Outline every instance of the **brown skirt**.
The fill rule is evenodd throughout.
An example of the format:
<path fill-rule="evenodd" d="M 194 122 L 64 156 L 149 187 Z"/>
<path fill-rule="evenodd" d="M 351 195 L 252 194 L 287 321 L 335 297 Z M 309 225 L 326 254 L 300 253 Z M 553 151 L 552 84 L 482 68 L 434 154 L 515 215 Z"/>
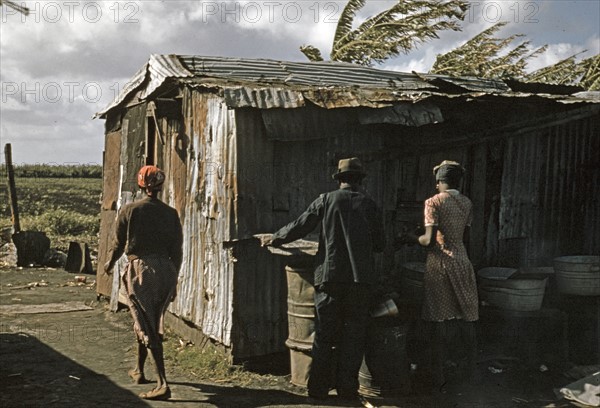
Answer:
<path fill-rule="evenodd" d="M 160 256 L 150 256 L 131 260 L 128 264 L 123 279 L 124 286 L 128 298 L 130 311 L 134 322 L 134 331 L 139 342 L 152 349 L 163 340 L 164 315 L 169 304 L 172 300 L 176 289 L 178 272 L 170 259 Z"/>

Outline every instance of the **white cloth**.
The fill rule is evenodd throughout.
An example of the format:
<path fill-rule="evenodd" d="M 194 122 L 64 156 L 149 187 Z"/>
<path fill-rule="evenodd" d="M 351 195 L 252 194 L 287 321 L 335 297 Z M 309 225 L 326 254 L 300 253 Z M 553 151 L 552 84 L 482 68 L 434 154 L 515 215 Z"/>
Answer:
<path fill-rule="evenodd" d="M 594 407 L 600 407 L 600 372 L 597 372 L 589 376 L 574 382 L 560 389 L 560 393 L 567 399 L 571 400 Z"/>

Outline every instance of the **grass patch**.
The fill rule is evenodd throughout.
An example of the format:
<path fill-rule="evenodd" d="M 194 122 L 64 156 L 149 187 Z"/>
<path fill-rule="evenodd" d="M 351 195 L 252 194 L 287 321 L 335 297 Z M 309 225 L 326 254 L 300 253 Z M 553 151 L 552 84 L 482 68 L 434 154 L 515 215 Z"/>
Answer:
<path fill-rule="evenodd" d="M 243 385 L 262 383 L 272 383 L 275 377 L 268 375 L 261 375 L 245 370 L 243 366 L 239 365 L 232 365 L 223 351 L 209 342 L 201 348 L 180 338 L 168 329 L 163 343 L 165 360 L 169 361 L 197 380 L 211 382 L 228 382 Z"/>

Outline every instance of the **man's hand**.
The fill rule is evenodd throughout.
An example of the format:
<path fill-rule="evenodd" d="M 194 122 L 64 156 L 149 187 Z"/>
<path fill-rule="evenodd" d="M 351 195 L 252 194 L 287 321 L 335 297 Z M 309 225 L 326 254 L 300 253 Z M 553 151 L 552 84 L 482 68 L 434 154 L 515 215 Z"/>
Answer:
<path fill-rule="evenodd" d="M 263 235 L 260 239 L 262 248 L 263 247 L 266 246 L 271 246 L 272 244 L 272 240 L 273 236 L 272 234 L 268 234 L 264 236 Z"/>

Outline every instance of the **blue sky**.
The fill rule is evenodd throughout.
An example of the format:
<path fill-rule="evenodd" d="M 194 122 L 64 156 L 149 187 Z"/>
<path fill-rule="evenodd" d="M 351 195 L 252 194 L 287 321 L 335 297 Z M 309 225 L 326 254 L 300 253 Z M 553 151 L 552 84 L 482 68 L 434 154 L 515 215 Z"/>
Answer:
<path fill-rule="evenodd" d="M 102 163 L 104 121 L 91 118 L 109 103 L 121 87 L 147 60 L 151 53 L 189 54 L 306 61 L 298 48 L 305 43 L 317 46 L 327 58 L 338 17 L 346 2 L 305 0 L 249 1 L 47 1 L 20 1 L 31 9 L 30 16 L 21 16 L 4 7 L 0 10 L 0 80 L 2 87 L 0 111 L 0 143 L 12 143 L 14 163 Z M 535 48 L 548 43 L 548 51 L 531 64 L 530 69 L 536 69 L 585 50 L 583 57 L 600 53 L 600 2 L 596 0 L 582 1 L 560 0 L 528 1 L 505 0 L 472 2 L 461 32 L 443 32 L 439 39 L 422 44 L 413 52 L 390 60 L 380 67 L 394 70 L 427 72 L 437 55 L 450 50 L 498 21 L 509 21 L 501 35 L 525 34 Z M 390 6 L 395 1 L 370 0 L 357 19 L 363 19 Z"/>

